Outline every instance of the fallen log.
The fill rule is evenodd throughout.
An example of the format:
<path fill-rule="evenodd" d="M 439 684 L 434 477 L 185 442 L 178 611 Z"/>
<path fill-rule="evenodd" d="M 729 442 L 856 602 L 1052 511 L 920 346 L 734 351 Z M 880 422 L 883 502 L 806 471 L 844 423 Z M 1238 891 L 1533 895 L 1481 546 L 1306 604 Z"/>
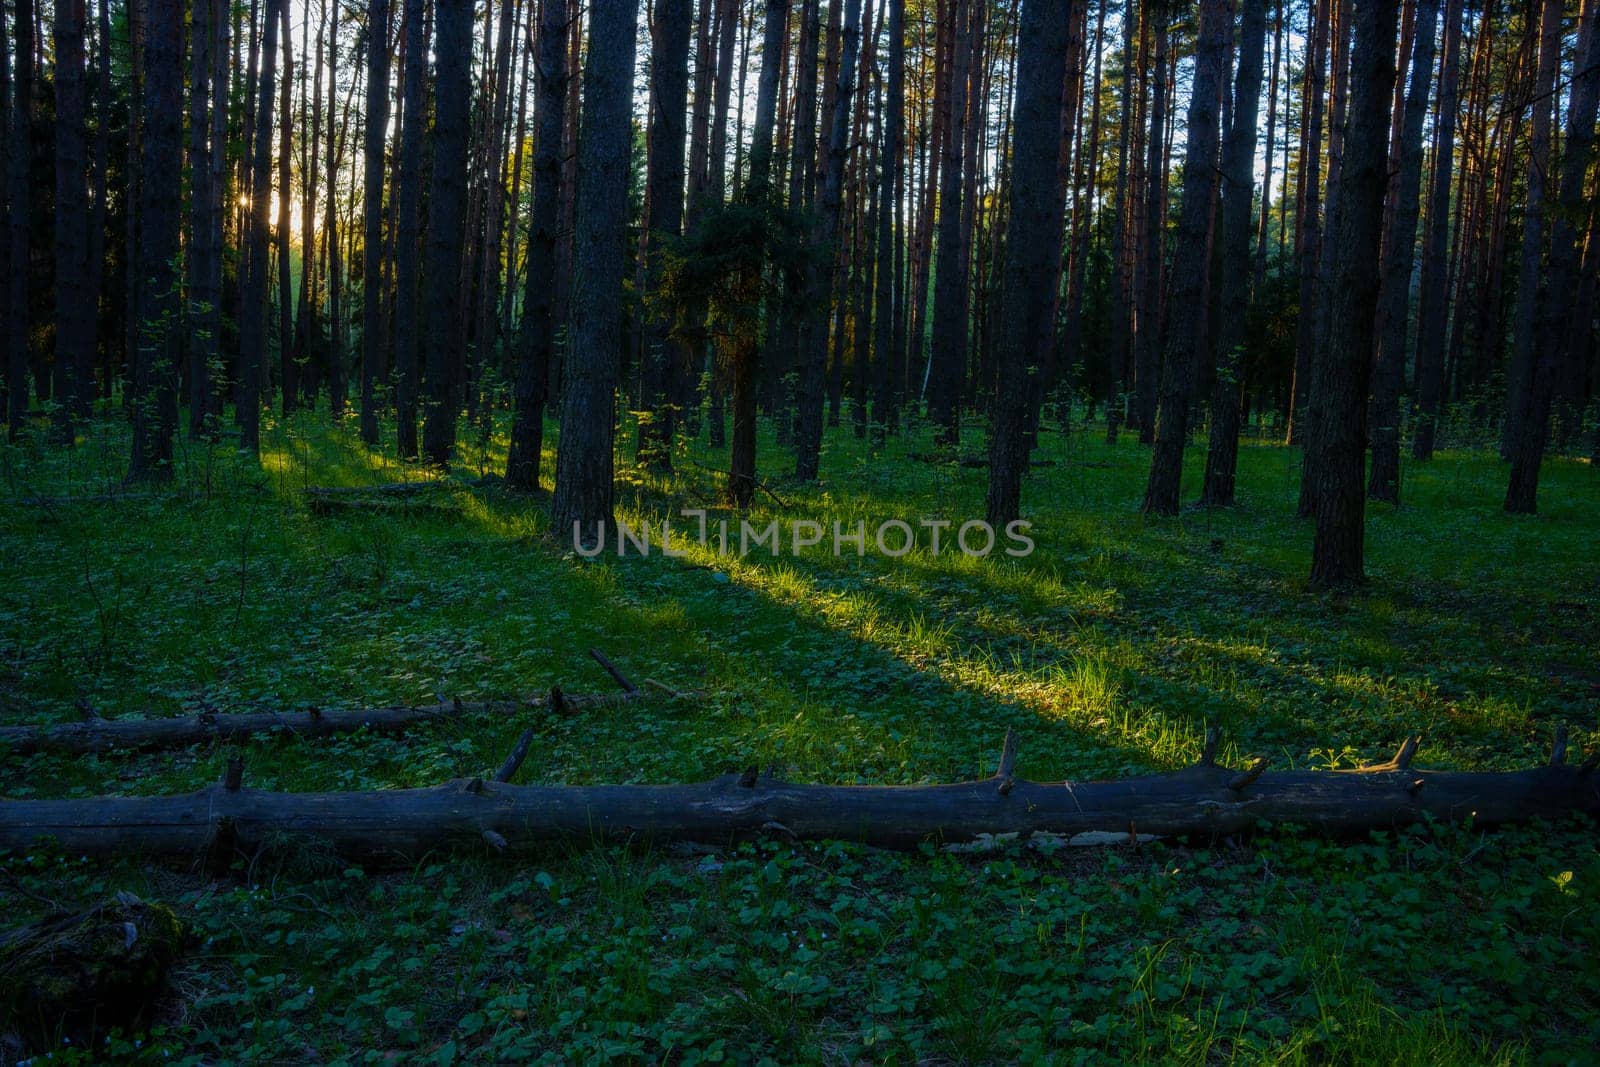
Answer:
<path fill-rule="evenodd" d="M 1180 771 L 1113 781 L 1037 783 L 1015 777 L 1016 740 L 1010 734 L 995 778 L 958 784 L 891 786 L 802 785 L 762 777 L 754 768 L 693 785 L 514 786 L 506 783 L 527 750 L 521 744 L 494 779 L 460 779 L 430 788 L 354 792 L 284 793 L 243 789 L 237 763 L 220 784 L 187 795 L 0 801 L 0 849 L 21 850 L 52 840 L 68 854 L 202 854 L 238 848 L 248 854 L 274 845 L 309 844 L 366 862 L 402 861 L 442 847 L 518 850 L 553 841 L 693 842 L 716 844 L 769 834 L 791 840 L 847 840 L 894 848 L 1041 837 L 1073 845 L 1174 836 L 1210 836 L 1246 833 L 1265 822 L 1297 825 L 1320 835 L 1346 835 L 1434 820 L 1493 825 L 1600 813 L 1600 753 L 1578 766 L 1566 764 L 1563 738 L 1547 766 L 1499 773 L 1413 770 L 1414 739 L 1387 763 L 1352 771 L 1267 771 L 1264 759 L 1241 771 L 1217 764 L 1214 733 L 1200 763 Z"/>
<path fill-rule="evenodd" d="M 421 724 L 479 714 L 514 715 L 530 709 L 547 708 L 557 713 L 584 708 L 619 704 L 644 697 L 644 693 L 596 649 L 589 651 L 622 688 L 616 694 L 568 694 L 554 686 L 548 695 L 485 701 L 443 701 L 427 705 L 404 705 L 350 710 L 320 709 L 218 713 L 146 719 L 104 719 L 84 706 L 85 718 L 79 722 L 39 726 L 0 727 L 0 746 L 19 756 L 48 752 L 67 754 L 100 753 L 116 749 L 132 750 L 181 747 L 208 741 L 233 741 L 278 731 L 305 737 L 320 737 L 365 729 L 377 733 L 399 733 Z M 657 682 L 648 681 L 673 695 L 682 696 Z"/>

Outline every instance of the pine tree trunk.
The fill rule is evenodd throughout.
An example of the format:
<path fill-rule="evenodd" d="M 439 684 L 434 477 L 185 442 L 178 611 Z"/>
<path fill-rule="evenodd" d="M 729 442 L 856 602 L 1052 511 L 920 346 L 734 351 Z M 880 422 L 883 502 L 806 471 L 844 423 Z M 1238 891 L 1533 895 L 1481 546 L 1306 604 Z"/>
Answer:
<path fill-rule="evenodd" d="M 1111 303 L 1108 351 L 1110 382 L 1106 396 L 1107 424 L 1106 439 L 1108 444 L 1116 444 L 1124 407 L 1123 394 L 1130 339 L 1132 335 L 1130 287 L 1131 281 L 1128 260 L 1129 207 L 1131 187 L 1129 167 L 1139 148 L 1133 144 L 1134 117 L 1135 0 L 1127 0 L 1123 12 L 1122 72 L 1119 98 L 1117 175 L 1113 191 L 1110 296 Z"/>
<path fill-rule="evenodd" d="M 1251 288 L 1253 293 L 1259 293 L 1265 285 L 1269 222 L 1272 205 L 1272 188 L 1279 85 L 1279 74 L 1284 35 L 1285 0 L 1277 0 L 1275 10 L 1271 64 L 1267 97 L 1267 112 L 1265 126 L 1264 175 Z M 1282 177 L 1287 181 L 1287 168 Z"/>
<path fill-rule="evenodd" d="M 1457 101 L 1457 77 L 1460 47 L 1461 0 L 1446 0 L 1443 36 L 1443 58 L 1440 72 L 1438 116 L 1433 139 L 1430 185 L 1421 272 L 1415 364 L 1416 419 L 1413 434 L 1413 458 L 1426 462 L 1432 458 L 1438 413 L 1441 405 L 1448 310 L 1449 272 L 1447 264 Z"/>
<path fill-rule="evenodd" d="M 846 299 L 841 287 L 834 284 L 844 177 L 850 146 L 850 109 L 855 87 L 855 66 L 859 49 L 862 0 L 845 0 L 837 78 L 831 96 L 833 107 L 828 123 L 829 137 L 826 154 L 822 161 L 817 214 L 811 241 L 812 250 L 805 295 L 799 313 L 811 320 L 801 332 L 802 344 L 796 440 L 796 478 L 802 481 L 815 480 L 819 473 L 825 395 L 828 334 L 827 317 L 835 299 Z"/>
<path fill-rule="evenodd" d="M 276 242 L 278 274 L 278 328 L 280 365 L 281 409 L 286 416 L 297 407 L 300 377 L 299 354 L 295 348 L 292 324 L 293 299 L 290 219 L 292 211 L 291 157 L 293 124 L 291 91 L 294 74 L 289 8 L 286 3 L 280 7 L 283 70 L 280 80 L 280 126 L 279 131 Z"/>
<path fill-rule="evenodd" d="M 1363 573 L 1365 420 L 1370 380 L 1379 279 L 1371 265 L 1379 260 L 1387 176 L 1388 120 L 1396 74 L 1395 45 L 1399 0 L 1356 0 L 1354 15 L 1355 38 L 1350 117 L 1344 152 L 1333 277 L 1327 281 L 1332 294 L 1328 348 L 1318 356 L 1313 394 L 1319 407 L 1308 448 L 1306 476 L 1319 482 L 1314 494 L 1316 527 L 1310 581 L 1317 588 L 1344 587 L 1362 581 Z"/>
<path fill-rule="evenodd" d="M 1411 60 L 1411 72 L 1398 134 L 1399 151 L 1391 216 L 1384 241 L 1376 334 L 1377 346 L 1371 417 L 1371 466 L 1368 488 L 1369 497 L 1396 505 L 1400 504 L 1399 435 L 1399 398 L 1404 378 L 1410 285 L 1414 262 L 1422 161 L 1422 132 L 1429 101 L 1440 0 L 1419 0 Z"/>
<path fill-rule="evenodd" d="M 928 412 L 935 429 L 935 443 L 945 447 L 959 443 L 961 392 L 965 368 L 968 319 L 966 257 L 963 253 L 962 203 L 970 57 L 970 10 L 973 0 L 950 0 L 948 16 L 952 25 L 945 102 L 947 115 L 940 172 L 937 217 L 937 260 L 935 269 L 932 344 L 929 365 Z"/>
<path fill-rule="evenodd" d="M 91 183 L 94 199 L 88 232 L 88 288 L 90 303 L 98 327 L 101 321 L 100 300 L 105 274 L 106 221 L 108 210 L 108 180 L 112 99 L 109 0 L 101 0 L 98 10 L 98 29 L 95 60 L 98 74 L 95 147 Z M 78 380 L 83 384 L 78 415 L 87 418 L 92 412 L 93 401 L 101 390 L 96 381 L 98 351 L 89 351 L 90 364 L 79 369 Z M 218 281 L 214 291 L 220 292 L 221 250 L 219 219 L 211 252 L 211 263 Z M 121 352 L 110 337 L 101 337 L 95 348 L 107 352 L 106 364 L 111 363 L 110 352 Z M 108 366 L 104 375 L 104 394 L 109 394 L 113 375 Z M 212 308 L 217 321 L 211 324 L 212 335 L 217 337 L 220 324 L 220 309 Z M 220 184 L 213 184 L 213 205 L 220 202 Z M 226 40 L 227 26 L 225 20 L 219 29 L 221 40 Z M 214 181 L 219 183 L 218 168 L 213 167 Z M 4 285 L 0 282 L 0 301 L 4 301 Z M 0 228 L 0 242 L 5 241 L 4 230 Z"/>
<path fill-rule="evenodd" d="M 1297 220 L 1297 251 L 1299 275 L 1294 367 L 1286 441 L 1291 445 L 1301 445 L 1309 422 L 1307 407 L 1311 388 L 1316 341 L 1314 309 L 1319 298 L 1318 269 L 1323 239 L 1321 203 L 1321 161 L 1327 51 L 1331 10 L 1336 0 L 1315 0 L 1314 22 L 1308 47 L 1310 53 L 1303 94 L 1303 111 Z"/>
<path fill-rule="evenodd" d="M 535 134 L 525 296 L 518 343 L 519 353 L 514 412 L 506 475 L 507 486 L 530 493 L 539 490 L 546 391 L 555 336 L 553 302 L 558 241 L 556 230 L 562 178 L 561 144 L 568 86 L 567 23 L 573 9 L 570 0 L 540 0 Z"/>
<path fill-rule="evenodd" d="M 144 293 L 132 391 L 133 433 L 129 479 L 171 479 L 173 472 L 173 440 L 177 419 L 178 354 L 180 313 L 179 284 L 176 267 L 179 250 L 182 154 L 181 142 L 184 41 L 184 11 L 180 0 L 148 0 L 145 41 L 141 155 L 139 270 Z"/>
<path fill-rule="evenodd" d="M 335 124 L 337 78 L 329 77 L 327 105 L 327 136 L 325 172 L 328 185 L 323 228 L 327 263 L 326 268 L 329 324 L 328 367 L 330 415 L 336 422 L 343 418 L 347 402 L 347 374 L 343 343 L 341 297 L 342 267 L 337 208 L 341 137 L 336 139 Z M 328 38 L 327 60 L 330 71 L 336 68 L 339 21 L 339 2 L 331 3 L 331 20 Z"/>
<path fill-rule="evenodd" d="M 1220 277 L 1218 309 L 1217 370 L 1212 384 L 1209 441 L 1200 504 L 1209 507 L 1225 507 L 1234 504 L 1241 402 L 1244 329 L 1251 300 L 1249 276 L 1254 153 L 1265 41 L 1265 0 L 1243 0 L 1238 59 L 1231 114 L 1222 157 L 1222 202 L 1220 214 Z"/>
<path fill-rule="evenodd" d="M 468 133 L 470 113 L 473 6 L 470 0 L 438 0 L 436 7 L 435 114 L 430 147 L 432 160 L 428 205 L 429 214 L 424 272 L 429 294 L 422 302 L 426 355 L 423 377 L 424 414 L 423 449 L 425 460 L 438 467 L 448 467 L 453 453 L 458 405 L 454 386 L 454 370 L 461 362 L 461 336 L 458 327 L 463 295 L 460 284 L 467 193 Z"/>
<path fill-rule="evenodd" d="M 693 13 L 692 0 L 658 0 L 652 29 L 649 146 L 646 216 L 643 221 L 645 292 L 641 294 L 647 308 L 664 275 L 667 246 L 682 233 L 685 189 L 685 120 L 688 97 L 687 61 Z M 641 418 L 637 451 L 640 459 L 660 469 L 670 469 L 677 416 L 675 401 L 681 394 L 680 378 L 686 373 L 686 357 L 680 340 L 673 335 L 671 317 L 666 310 L 648 312 L 641 366 L 641 409 L 648 414 Z"/>
<path fill-rule="evenodd" d="M 904 163 L 903 124 L 905 105 L 904 82 L 905 53 L 904 30 L 905 0 L 885 0 L 889 44 L 886 105 L 880 121 L 883 128 L 876 225 L 877 263 L 874 292 L 876 322 L 873 364 L 873 405 L 872 418 L 874 442 L 881 443 L 897 420 L 895 404 L 895 370 L 902 361 L 895 330 L 901 314 L 895 302 L 895 264 L 899 254 L 897 189 Z"/>
<path fill-rule="evenodd" d="M 1059 158 L 1063 136 L 1062 88 L 1066 75 L 1066 41 L 1073 0 L 1024 0 L 1021 12 L 1012 170 L 1008 194 L 1010 240 L 1006 242 L 1001 314 L 1002 341 L 997 354 L 997 387 L 986 508 L 988 523 L 998 531 L 1019 518 L 1022 476 L 1027 466 L 1026 422 L 1036 368 L 1047 360 L 1055 339 L 1056 279 L 1064 219 L 1059 196 Z"/>
<path fill-rule="evenodd" d="M 380 445 L 377 387 L 378 370 L 383 358 L 377 347 L 381 342 L 383 222 L 383 200 L 386 173 L 384 150 L 388 120 L 390 59 L 386 39 L 389 18 L 388 0 L 370 0 L 368 14 L 368 59 L 364 145 L 362 342 L 359 427 L 361 439 L 370 448 Z M 414 121 L 408 106 L 403 121 Z M 408 40 L 408 58 L 417 43 Z"/>
<path fill-rule="evenodd" d="M 1509 416 L 1506 430 L 1511 466 L 1504 508 L 1509 513 L 1535 514 L 1539 473 L 1548 434 L 1550 415 L 1563 362 L 1564 330 L 1568 313 L 1579 317 L 1579 329 L 1588 329 L 1593 309 L 1569 311 L 1555 307 L 1572 291 L 1553 288 L 1557 279 L 1571 286 L 1576 279 L 1574 217 L 1581 211 L 1584 181 L 1594 136 L 1595 92 L 1592 58 L 1596 0 L 1588 0 L 1582 23 L 1577 71 L 1568 110 L 1569 126 L 1577 136 L 1568 138 L 1551 231 L 1551 270 L 1540 272 L 1541 237 L 1551 163 L 1550 126 L 1556 112 L 1555 75 L 1560 66 L 1562 5 L 1556 0 L 1545 0 L 1538 80 L 1536 86 L 1514 348 Z"/>
<path fill-rule="evenodd" d="M 1145 202 L 1135 314 L 1137 318 L 1135 384 L 1135 408 L 1141 444 L 1154 443 L 1163 336 L 1162 287 L 1166 191 L 1164 159 L 1168 150 L 1166 110 L 1167 104 L 1166 78 L 1170 15 L 1162 0 L 1154 0 L 1149 8 L 1155 44 L 1144 181 Z"/>
<path fill-rule="evenodd" d="M 1225 0 L 1202 0 L 1194 78 L 1188 113 L 1181 215 L 1175 243 L 1171 297 L 1175 312 L 1187 316 L 1187 321 L 1174 321 L 1168 332 L 1169 342 L 1165 369 L 1161 379 L 1152 462 L 1142 509 L 1146 514 L 1174 515 L 1179 511 L 1182 464 L 1188 434 L 1189 412 L 1198 372 L 1209 350 L 1208 306 L 1210 213 L 1217 172 L 1219 92 L 1222 86 L 1231 27 Z"/>
<path fill-rule="evenodd" d="M 615 427 L 615 401 L 622 342 L 620 309 L 616 296 L 624 281 L 624 242 L 631 141 L 631 109 L 637 0 L 591 0 L 590 50 L 583 83 L 583 126 L 579 144 L 579 187 L 576 211 L 573 307 L 569 329 L 570 343 L 562 415 L 562 430 L 551 510 L 551 530 L 561 544 L 598 529 L 601 536 L 613 525 L 613 443 Z"/>
<path fill-rule="evenodd" d="M 1536 414 L 1541 401 L 1535 396 L 1535 377 L 1544 353 L 1537 349 L 1545 281 L 1542 269 L 1546 238 L 1545 200 L 1552 172 L 1552 127 L 1556 106 L 1556 77 L 1561 62 L 1563 0 L 1540 0 L 1540 38 L 1537 73 L 1532 90 L 1532 111 L 1511 359 L 1507 371 L 1507 407 L 1501 447 L 1503 457 L 1514 460 L 1511 483 L 1506 500 L 1506 511 L 1533 513 L 1534 493 L 1529 489 L 1528 452 L 1542 452 L 1548 415 Z M 1536 486 L 1536 459 L 1531 481 Z M 1536 431 L 1527 424 L 1538 422 Z"/>
<path fill-rule="evenodd" d="M 272 113 L 280 0 L 265 0 L 262 21 L 258 38 L 260 67 L 257 77 L 257 96 L 253 112 L 254 144 L 250 170 L 250 186 L 244 279 L 241 284 L 240 317 L 241 352 L 237 396 L 237 415 L 241 432 L 241 447 L 258 452 L 260 410 L 263 381 L 266 371 L 268 320 L 269 200 L 271 195 Z"/>
<path fill-rule="evenodd" d="M 1580 287 L 1582 236 L 1586 212 L 1585 179 L 1594 155 L 1597 104 L 1600 100 L 1600 33 L 1600 0 L 1586 0 L 1580 15 L 1560 168 L 1559 207 L 1552 217 L 1549 288 L 1552 294 L 1574 293 Z M 1555 351 L 1557 363 L 1556 398 L 1560 406 L 1560 441 L 1564 444 L 1581 432 L 1584 410 L 1584 387 L 1587 368 L 1581 336 L 1591 332 L 1589 304 L 1553 299 L 1546 301 L 1543 332 L 1545 346 Z"/>
<path fill-rule="evenodd" d="M 74 436 L 73 419 L 89 383 L 79 380 L 79 369 L 90 364 L 95 341 L 95 311 L 92 294 L 88 290 L 87 235 L 88 208 L 86 179 L 84 81 L 84 31 L 86 20 L 84 0 L 56 0 L 54 23 L 55 66 L 54 75 L 55 115 L 55 336 L 52 435 L 59 442 L 71 444 Z"/>
<path fill-rule="evenodd" d="M 423 327 L 419 305 L 419 262 L 424 138 L 427 127 L 426 102 L 428 70 L 428 30 L 425 16 L 427 0 L 403 0 L 405 45 L 402 97 L 402 122 L 395 249 L 395 334 L 397 450 L 402 459 L 414 459 L 420 454 L 417 433 L 420 333 Z"/>
<path fill-rule="evenodd" d="M 7 147 L 8 215 L 8 270 L 6 300 L 5 351 L 8 439 L 15 441 L 23 430 L 29 403 L 28 380 L 30 347 L 29 316 L 30 248 L 31 227 L 30 178 L 33 145 L 34 61 L 35 46 L 33 0 L 16 0 L 13 19 L 15 63 Z"/>

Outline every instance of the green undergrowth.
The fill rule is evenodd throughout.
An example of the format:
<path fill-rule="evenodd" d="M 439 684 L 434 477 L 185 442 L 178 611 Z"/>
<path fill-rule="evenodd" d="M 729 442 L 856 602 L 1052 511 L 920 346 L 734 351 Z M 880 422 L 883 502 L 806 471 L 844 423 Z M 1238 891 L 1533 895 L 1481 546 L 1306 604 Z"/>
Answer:
<path fill-rule="evenodd" d="M 1020 735 L 1019 773 L 1034 779 L 1121 777 L 1194 761 L 1208 725 L 1222 728 L 1226 760 L 1265 754 L 1276 767 L 1346 767 L 1389 756 L 1406 734 L 1422 733 L 1421 765 L 1504 770 L 1544 760 L 1558 724 L 1578 749 L 1599 744 L 1600 480 L 1586 463 L 1548 461 L 1538 518 L 1503 515 L 1504 468 L 1490 455 L 1462 452 L 1403 469 L 1405 507 L 1370 509 L 1367 586 L 1349 596 L 1307 593 L 1310 529 L 1294 518 L 1298 453 L 1261 441 L 1241 449 L 1239 507 L 1150 521 L 1137 513 L 1149 453 L 1129 439 L 1107 448 L 1100 428 L 1045 432 L 1023 498 L 1036 550 L 1027 558 L 877 554 L 871 534 L 885 520 L 982 518 L 985 471 L 917 458 L 934 451 L 922 431 L 871 450 L 844 428 L 828 432 L 822 485 L 793 485 L 785 451 L 764 434 L 753 526 L 784 523 L 783 554 L 718 555 L 713 546 L 585 560 L 548 534 L 543 503 L 497 489 L 505 433 L 464 430 L 461 462 L 423 506 L 313 514 L 302 489 L 437 477 L 375 451 L 321 415 L 267 422 L 260 465 L 225 444 L 184 443 L 170 488 L 122 488 L 126 433 L 114 420 L 87 424 L 71 453 L 30 438 L 5 449 L 0 519 L 0 721 L 19 723 L 216 710 L 337 707 L 616 688 L 586 649 L 677 692 L 563 716 L 472 717 L 395 737 L 274 738 L 161 753 L 0 759 L 0 794 L 10 798 L 170 793 L 209 785 L 237 752 L 252 788 L 323 790 L 416 786 L 492 771 L 525 728 L 537 733 L 518 782 L 689 782 L 755 763 L 798 781 L 915 783 L 989 775 L 1008 727 Z M 219 873 L 139 858 L 90 863 L 49 853 L 0 856 L 0 893 L 16 921 L 127 889 L 171 904 L 195 938 L 153 1028 L 88 1051 L 54 1047 L 55 1062 L 587 1062 L 601 1059 L 753 1062 L 1589 1062 L 1600 1037 L 1600 859 L 1592 826 L 1500 830 L 1437 827 L 1329 844 L 1280 826 L 1257 840 L 982 855 L 886 854 L 847 844 L 755 845 L 704 856 L 617 848 L 554 849 L 522 862 L 439 854 L 404 872 L 361 872 L 308 849 L 270 851 Z M 618 516 L 637 526 L 671 516 L 675 539 L 697 527 L 679 508 L 705 508 L 715 531 L 721 465 L 701 434 L 666 476 L 619 463 Z M 790 551 L 788 522 L 868 526 L 868 552 Z M 1193 497 L 1204 455 L 1193 448 L 1184 488 Z"/>

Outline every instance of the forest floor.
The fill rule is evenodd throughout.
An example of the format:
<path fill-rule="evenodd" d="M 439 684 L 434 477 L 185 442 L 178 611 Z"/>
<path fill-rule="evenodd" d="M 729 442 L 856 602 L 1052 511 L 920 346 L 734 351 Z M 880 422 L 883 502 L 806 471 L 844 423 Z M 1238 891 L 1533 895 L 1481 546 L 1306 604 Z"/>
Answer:
<path fill-rule="evenodd" d="M 312 514 L 301 489 L 425 476 L 361 449 L 353 428 L 308 415 L 266 426 L 260 468 L 228 447 L 182 444 L 177 482 L 153 495 L 116 489 L 128 445 L 120 422 L 89 423 L 71 453 L 28 442 L 5 449 L 0 519 L 0 721 L 70 721 L 80 700 L 107 717 L 263 707 L 345 707 L 612 687 L 585 650 L 599 647 L 634 679 L 654 678 L 681 692 L 565 716 L 472 717 L 390 738 L 262 739 L 242 746 L 248 785 L 296 791 L 404 787 L 490 772 L 530 724 L 538 738 L 519 782 L 689 782 L 759 762 L 793 781 L 911 783 L 991 775 L 1007 727 L 1021 736 L 1018 773 L 1035 780 L 1121 776 L 1193 762 L 1208 724 L 1222 727 L 1227 760 L 1265 753 L 1278 766 L 1347 766 L 1390 756 L 1406 733 L 1422 733 L 1420 765 L 1508 769 L 1545 761 L 1556 725 L 1570 726 L 1574 750 L 1600 744 L 1600 476 L 1585 463 L 1547 460 L 1538 518 L 1503 515 L 1504 468 L 1489 454 L 1456 451 L 1405 469 L 1405 508 L 1374 507 L 1368 525 L 1369 586 L 1349 597 L 1307 593 L 1310 528 L 1293 518 L 1298 453 L 1263 443 L 1241 450 L 1241 507 L 1156 521 L 1138 514 L 1149 453 L 1130 438 L 1108 449 L 1101 429 L 1047 433 L 1023 495 L 1037 549 L 1028 559 L 833 554 L 828 544 L 801 554 L 581 559 L 544 536 L 544 506 L 470 481 L 503 465 L 503 433 L 468 446 L 442 510 Z M 617 848 L 553 848 L 528 860 L 442 854 L 401 872 L 364 871 L 307 850 L 263 855 L 220 878 L 183 863 L 0 854 L 0 890 L 9 923 L 125 889 L 170 903 L 196 936 L 149 1031 L 53 1049 L 59 1062 L 753 1062 L 1591 1062 L 1600 1036 L 1600 849 L 1592 825 L 1488 831 L 1440 827 L 1332 844 L 1280 829 L 1243 841 L 961 855 L 763 842 L 704 857 Z M 754 519 L 981 518 L 986 471 L 910 458 L 931 448 L 917 435 L 872 454 L 846 427 L 829 431 L 821 487 L 773 482 Z M 232 747 L 205 744 L 173 754 L 0 758 L 0 795 L 11 798 L 190 791 L 217 781 Z M 724 459 L 701 441 L 671 479 L 621 470 L 618 515 L 637 521 L 713 499 Z M 791 461 L 763 430 L 762 471 L 787 471 Z M 1203 447 L 1190 448 L 1185 497 L 1197 492 Z"/>

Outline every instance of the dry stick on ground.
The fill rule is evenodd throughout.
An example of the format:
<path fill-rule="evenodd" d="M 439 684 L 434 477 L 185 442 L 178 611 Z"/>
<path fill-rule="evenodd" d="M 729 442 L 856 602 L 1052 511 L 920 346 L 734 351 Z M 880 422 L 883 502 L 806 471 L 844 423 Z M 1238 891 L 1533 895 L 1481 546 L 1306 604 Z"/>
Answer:
<path fill-rule="evenodd" d="M 1600 752 L 1574 767 L 1559 749 L 1545 766 L 1510 772 L 1417 771 L 1408 766 L 1412 741 L 1387 763 L 1352 771 L 1266 771 L 1263 760 L 1244 773 L 1217 764 L 1212 745 L 1198 764 L 1179 771 L 1115 781 L 1046 784 L 1019 779 L 1012 774 L 1016 745 L 1011 739 L 996 778 L 957 784 L 910 786 L 835 786 L 790 784 L 746 772 L 688 785 L 517 786 L 477 778 L 459 779 L 432 788 L 330 793 L 283 793 L 242 789 L 236 776 L 195 793 L 172 796 L 0 801 L 0 849 L 25 850 L 50 840 L 70 855 L 210 854 L 236 849 L 252 852 L 297 838 L 351 858 L 378 863 L 407 860 L 442 847 L 519 850 L 547 842 L 722 843 L 763 835 L 795 840 L 846 839 L 884 847 L 909 848 L 928 842 L 953 847 L 1035 837 L 1067 844 L 1129 842 L 1156 836 L 1213 836 L 1248 832 L 1264 822 L 1295 825 L 1317 835 L 1349 835 L 1432 820 L 1495 825 L 1600 813 Z"/>
<path fill-rule="evenodd" d="M 310 737 L 352 732 L 365 728 L 372 732 L 397 733 L 427 722 L 473 714 L 514 714 L 528 709 L 546 707 L 559 714 L 583 708 L 620 704 L 646 696 L 607 660 L 603 662 L 624 691 L 614 694 L 566 694 L 557 686 L 546 696 L 467 702 L 459 700 L 416 706 L 393 706 L 352 710 L 263 711 L 242 713 L 207 713 L 178 717 L 109 720 L 87 712 L 83 722 L 40 726 L 0 726 L 0 746 L 19 756 L 37 753 L 85 754 L 120 749 L 174 748 L 211 740 L 233 740 L 279 731 Z M 656 686 L 678 697 L 684 696 L 656 682 Z"/>

